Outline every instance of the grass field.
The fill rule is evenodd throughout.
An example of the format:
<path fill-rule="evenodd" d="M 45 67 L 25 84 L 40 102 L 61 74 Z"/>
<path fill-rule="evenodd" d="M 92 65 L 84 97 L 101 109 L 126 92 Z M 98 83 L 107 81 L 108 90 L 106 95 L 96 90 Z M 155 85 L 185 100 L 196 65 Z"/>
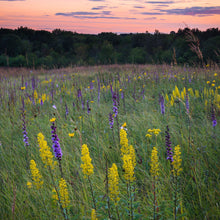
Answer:
<path fill-rule="evenodd" d="M 220 129 L 219 125 L 220 107 L 220 71 L 217 67 L 193 68 L 162 65 L 123 65 L 87 67 L 49 70 L 0 69 L 0 158 L 1 162 L 0 207 L 0 219 L 138 219 L 220 219 Z"/>

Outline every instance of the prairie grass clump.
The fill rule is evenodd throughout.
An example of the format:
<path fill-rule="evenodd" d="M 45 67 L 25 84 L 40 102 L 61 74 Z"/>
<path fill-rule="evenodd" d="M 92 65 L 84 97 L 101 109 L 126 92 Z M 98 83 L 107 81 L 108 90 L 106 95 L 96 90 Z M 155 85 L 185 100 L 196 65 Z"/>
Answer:
<path fill-rule="evenodd" d="M 1 82 L 0 91 L 0 157 L 1 161 L 0 214 L 0 219 L 180 219 L 219 219 L 219 200 L 217 196 L 220 192 L 219 183 L 220 128 L 218 123 L 220 114 L 220 73 L 218 68 L 213 69 L 209 67 L 200 68 L 174 67 L 163 65 L 139 66 L 113 66 L 52 70 L 41 70 L 19 75 L 6 75 L 0 78 Z"/>

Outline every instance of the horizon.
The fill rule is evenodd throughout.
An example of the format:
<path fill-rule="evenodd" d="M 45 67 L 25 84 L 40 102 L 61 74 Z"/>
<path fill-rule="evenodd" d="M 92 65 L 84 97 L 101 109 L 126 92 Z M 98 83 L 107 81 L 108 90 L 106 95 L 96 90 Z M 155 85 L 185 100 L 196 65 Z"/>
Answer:
<path fill-rule="evenodd" d="M 172 31 L 176 32 L 180 29 L 188 28 L 193 29 L 198 28 L 201 32 L 211 28 L 220 28 L 220 7 L 219 1 L 215 0 L 211 2 L 207 0 L 186 0 L 182 1 L 176 0 L 149 0 L 151 1 L 142 0 L 83 0 L 75 2 L 68 0 L 63 1 L 59 0 L 50 0 L 46 1 L 40 0 L 0 0 L 0 28 L 16 29 L 20 27 L 26 27 L 35 30 L 43 30 L 51 32 L 56 29 L 74 32 L 81 34 L 98 34 L 104 32 L 111 32 L 117 34 L 142 33 L 154 33 L 156 29 L 161 33 L 169 33 Z"/>

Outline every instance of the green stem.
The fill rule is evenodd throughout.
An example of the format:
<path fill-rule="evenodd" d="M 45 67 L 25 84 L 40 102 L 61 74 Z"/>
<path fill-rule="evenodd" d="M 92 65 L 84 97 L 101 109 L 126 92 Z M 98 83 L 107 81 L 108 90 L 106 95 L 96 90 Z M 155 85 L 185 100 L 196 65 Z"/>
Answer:
<path fill-rule="evenodd" d="M 94 195 L 91 181 L 89 175 L 88 177 L 89 183 L 90 185 L 91 193 L 93 201 L 94 209 L 97 210 L 96 207 L 95 199 Z"/>
<path fill-rule="evenodd" d="M 49 171 L 51 176 L 52 182 L 57 194 L 60 207 L 62 213 L 64 217 L 64 219 L 68 219 L 68 217 L 65 212 L 64 208 L 62 206 L 59 193 L 54 180 L 51 168 L 49 165 Z"/>

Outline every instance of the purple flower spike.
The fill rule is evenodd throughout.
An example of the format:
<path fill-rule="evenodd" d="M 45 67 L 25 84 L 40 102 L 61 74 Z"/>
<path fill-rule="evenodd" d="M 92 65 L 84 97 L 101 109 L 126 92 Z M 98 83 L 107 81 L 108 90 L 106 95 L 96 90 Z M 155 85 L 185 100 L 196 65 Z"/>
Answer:
<path fill-rule="evenodd" d="M 217 125 L 217 121 L 215 115 L 214 107 L 212 103 L 211 110 L 211 114 L 212 122 L 212 126 L 215 127 Z"/>
<path fill-rule="evenodd" d="M 25 146 L 28 147 L 29 145 L 28 138 L 29 140 L 28 135 L 26 128 L 25 116 L 24 101 L 22 98 L 22 106 L 23 104 L 22 111 L 22 120 L 23 124 L 22 122 L 22 127 L 23 133 L 22 131 L 23 135 L 23 141 Z"/>
<path fill-rule="evenodd" d="M 165 131 L 166 135 L 165 137 L 166 141 L 166 143 L 167 149 L 166 147 L 167 153 L 167 158 L 165 158 L 171 162 L 173 162 L 173 152 L 172 151 L 170 137 L 168 124 L 167 126 L 167 130 Z"/>
<path fill-rule="evenodd" d="M 161 114 L 164 115 L 165 113 L 165 107 L 164 102 L 164 98 L 161 94 L 160 96 L 160 100 Z"/>
<path fill-rule="evenodd" d="M 53 145 L 52 147 L 53 147 L 54 154 L 56 158 L 60 161 L 62 158 L 62 152 L 60 146 L 59 139 L 56 133 L 56 128 L 54 120 L 52 123 L 51 129 L 52 129 L 51 133 L 52 133 L 51 137 Z"/>
<path fill-rule="evenodd" d="M 186 94 L 185 101 L 187 112 L 188 114 L 189 112 L 189 98 L 187 92 Z"/>
<path fill-rule="evenodd" d="M 113 114 L 111 113 L 109 113 L 109 121 L 110 129 L 113 129 L 114 121 Z"/>

